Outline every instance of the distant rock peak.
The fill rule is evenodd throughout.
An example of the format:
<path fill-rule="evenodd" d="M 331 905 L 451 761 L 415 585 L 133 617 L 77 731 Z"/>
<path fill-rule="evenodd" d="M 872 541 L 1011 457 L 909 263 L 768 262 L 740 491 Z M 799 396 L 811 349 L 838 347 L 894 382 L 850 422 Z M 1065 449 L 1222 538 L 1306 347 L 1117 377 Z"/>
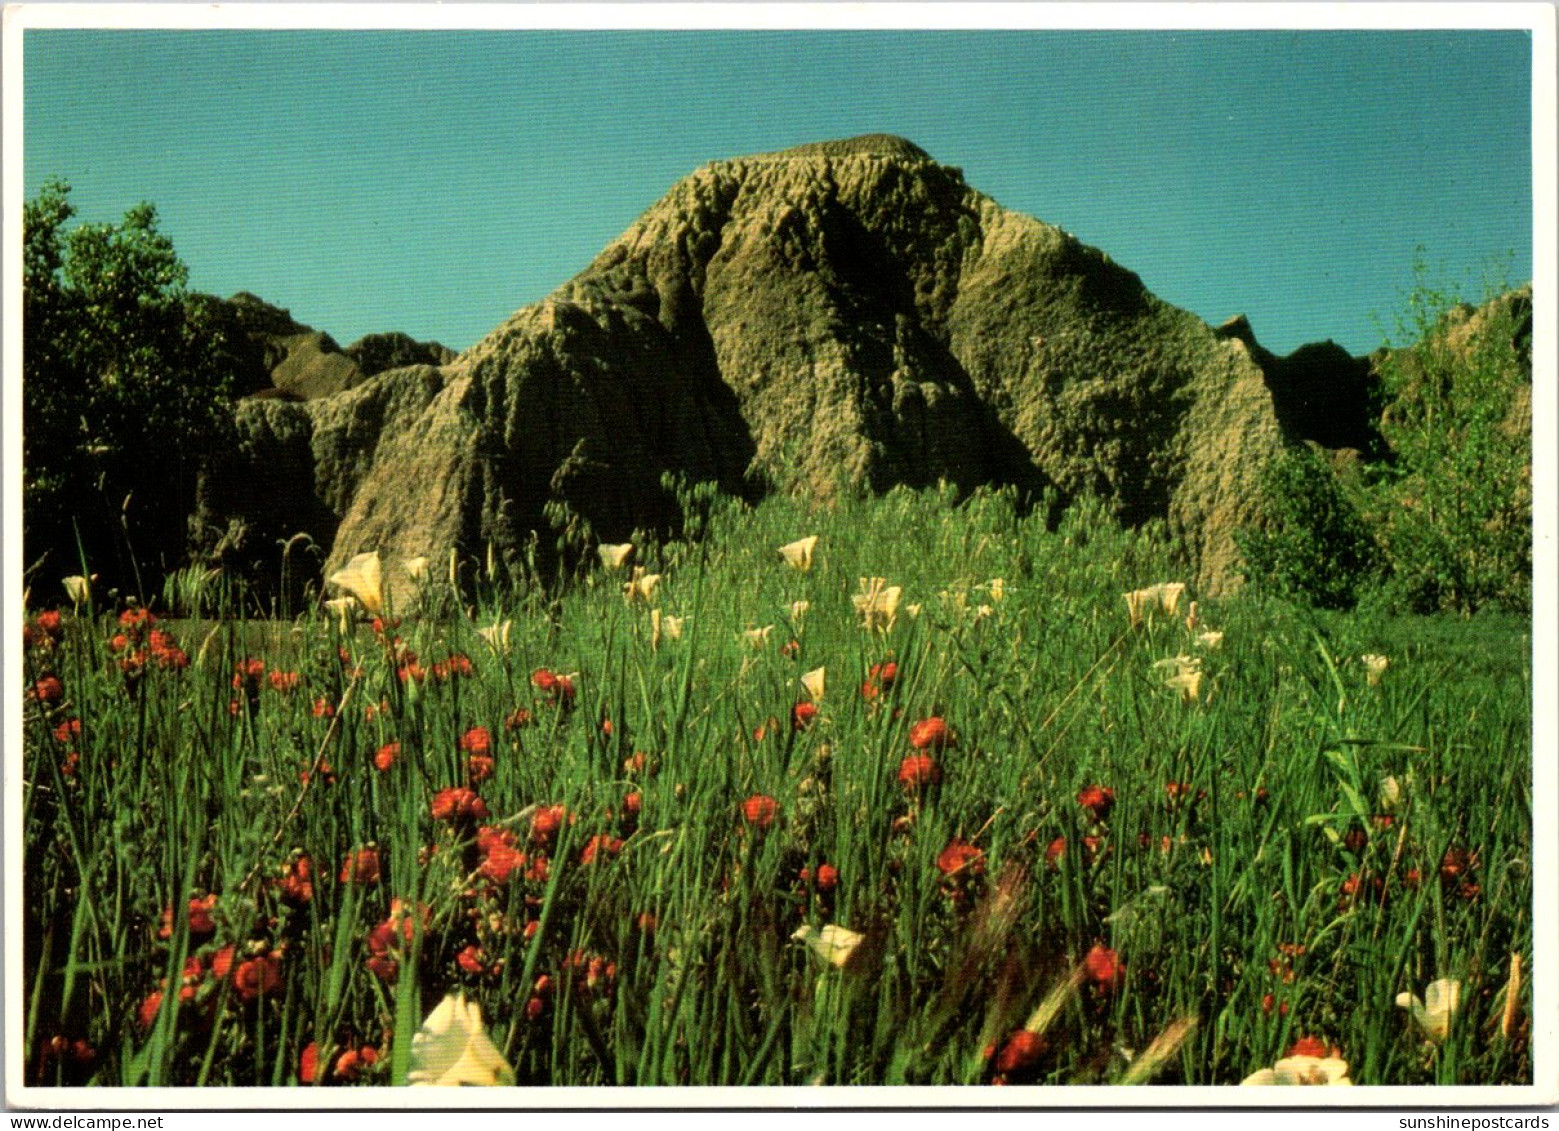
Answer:
<path fill-rule="evenodd" d="M 751 155 L 736 160 L 766 160 L 867 157 L 921 161 L 934 161 L 926 151 L 905 138 L 885 133 L 873 133 L 850 138 L 809 143 L 778 151 Z"/>

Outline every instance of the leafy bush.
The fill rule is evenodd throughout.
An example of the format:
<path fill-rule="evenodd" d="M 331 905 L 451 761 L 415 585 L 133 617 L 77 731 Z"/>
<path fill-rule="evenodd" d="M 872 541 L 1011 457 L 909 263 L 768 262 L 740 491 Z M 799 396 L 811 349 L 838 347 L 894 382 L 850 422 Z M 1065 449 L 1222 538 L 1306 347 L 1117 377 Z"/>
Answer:
<path fill-rule="evenodd" d="M 118 584 L 144 590 L 157 580 L 141 576 L 148 566 L 157 575 L 182 564 L 186 539 L 185 518 L 193 509 L 196 480 L 208 454 L 225 444 L 232 423 L 227 404 L 231 367 L 223 362 L 225 337 L 212 326 L 209 305 L 186 293 L 187 271 L 167 236 L 158 231 L 156 209 L 145 202 L 130 209 L 119 224 L 82 224 L 65 231 L 75 213 L 65 181 L 49 181 L 24 208 L 24 544 L 29 567 L 47 558 L 54 573 L 75 572 L 81 556 Z"/>
<path fill-rule="evenodd" d="M 1373 535 L 1323 456 L 1313 447 L 1293 447 L 1269 463 L 1259 477 L 1259 490 L 1266 522 L 1261 528 L 1240 532 L 1236 538 L 1246 562 L 1247 578 L 1255 584 L 1324 608 L 1351 608 L 1357 601 L 1363 587 L 1378 576 L 1380 557 Z"/>

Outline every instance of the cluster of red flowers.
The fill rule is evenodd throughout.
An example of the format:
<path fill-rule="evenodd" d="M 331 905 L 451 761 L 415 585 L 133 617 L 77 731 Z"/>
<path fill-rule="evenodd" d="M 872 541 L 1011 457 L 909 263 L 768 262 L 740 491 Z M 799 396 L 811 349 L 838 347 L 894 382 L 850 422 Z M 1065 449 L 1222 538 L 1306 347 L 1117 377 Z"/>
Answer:
<path fill-rule="evenodd" d="M 400 959 L 413 943 L 418 927 L 416 918 L 399 897 L 391 899 L 389 914 L 370 931 L 367 940 L 368 957 L 364 962 L 368 970 L 387 983 L 393 983 L 398 975 Z M 425 906 L 420 906 L 421 926 L 425 931 L 431 922 L 431 910 Z"/>
<path fill-rule="evenodd" d="M 546 696 L 549 704 L 567 709 L 573 707 L 576 696 L 576 689 L 571 679 L 567 676 L 559 675 L 544 667 L 532 673 L 531 684 Z"/>
<path fill-rule="evenodd" d="M 374 844 L 349 852 L 345 858 L 338 875 L 338 882 L 345 884 L 371 885 L 380 882 L 382 874 L 382 863 L 379 849 Z"/>
<path fill-rule="evenodd" d="M 118 656 L 118 666 L 127 679 L 133 681 L 139 678 L 150 664 L 162 670 L 182 670 L 188 667 L 190 660 L 171 634 L 155 627 L 158 618 L 148 610 L 138 607 L 123 611 L 118 618 L 119 630 L 109 641 L 109 650 Z"/>
<path fill-rule="evenodd" d="M 300 1053 L 298 1077 L 299 1082 L 305 1085 L 323 1084 L 328 1082 L 349 1083 L 368 1073 L 381 1062 L 383 1055 L 375 1046 L 364 1044 L 354 1047 L 348 1047 L 338 1055 L 334 1063 L 323 1076 L 319 1067 L 320 1049 L 317 1041 L 311 1041 Z"/>
<path fill-rule="evenodd" d="M 492 775 L 494 767 L 494 760 L 492 754 L 492 738 L 488 728 L 480 726 L 474 726 L 466 731 L 458 741 L 458 748 L 466 757 L 466 768 L 468 780 L 472 786 L 478 784 Z"/>
<path fill-rule="evenodd" d="M 1115 802 L 1115 794 L 1113 789 L 1094 784 L 1080 791 L 1077 796 L 1077 801 L 1095 823 L 1101 823 L 1106 820 Z"/>
<path fill-rule="evenodd" d="M 483 799 L 472 790 L 464 787 L 449 787 L 438 792 L 431 802 L 431 813 L 434 820 L 457 822 L 468 822 L 474 820 L 484 820 L 490 815 Z"/>
<path fill-rule="evenodd" d="M 791 723 L 793 731 L 800 731 L 808 728 L 818 715 L 819 709 L 813 701 L 803 700 L 794 705 L 791 712 Z"/>
<path fill-rule="evenodd" d="M 209 1009 L 213 1008 L 217 999 L 216 991 L 222 982 L 228 982 L 238 1002 L 244 1004 L 274 993 L 281 987 L 283 950 L 257 941 L 249 945 L 249 957 L 239 961 L 237 947 L 230 943 L 212 953 L 208 966 L 199 952 L 187 956 L 181 975 L 177 998 L 183 1005 L 205 1000 Z M 137 1020 L 142 1030 L 151 1028 L 162 1010 L 168 987 L 166 979 L 161 979 L 158 988 L 144 998 L 137 1009 Z"/>
<path fill-rule="evenodd" d="M 218 897 L 214 892 L 202 897 L 193 897 L 188 901 L 187 916 L 190 936 L 195 939 L 205 939 L 214 934 L 217 928 L 212 916 L 217 903 Z M 173 908 L 170 906 L 163 909 L 160 925 L 157 934 L 159 939 L 166 941 L 173 937 Z"/>
<path fill-rule="evenodd" d="M 741 808 L 743 818 L 747 826 L 759 830 L 765 830 L 772 826 L 779 814 L 779 806 L 775 798 L 764 794 L 754 794 L 743 802 Z"/>
<path fill-rule="evenodd" d="M 289 863 L 283 875 L 274 882 L 283 900 L 294 906 L 302 906 L 312 901 L 314 891 L 313 884 L 314 869 L 311 858 L 306 853 L 297 853 Z"/>
<path fill-rule="evenodd" d="M 898 671 L 896 663 L 892 661 L 885 661 L 873 665 L 869 668 L 867 677 L 861 685 L 861 697 L 868 702 L 876 700 L 893 687 L 896 682 Z"/>
<path fill-rule="evenodd" d="M 25 621 L 23 625 L 23 640 L 24 648 L 35 648 L 44 652 L 52 652 L 64 639 L 63 617 L 58 609 L 41 612 L 33 621 Z"/>

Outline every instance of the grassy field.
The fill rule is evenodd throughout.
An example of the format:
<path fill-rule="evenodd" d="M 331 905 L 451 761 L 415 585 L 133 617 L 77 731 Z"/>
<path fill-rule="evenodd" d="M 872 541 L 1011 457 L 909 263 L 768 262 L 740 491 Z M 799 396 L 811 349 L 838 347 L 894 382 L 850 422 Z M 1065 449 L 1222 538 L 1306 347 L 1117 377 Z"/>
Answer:
<path fill-rule="evenodd" d="M 1532 930 L 1529 623 L 1492 617 L 1446 621 L 1315 614 L 1247 596 L 1220 602 L 1160 588 L 1131 606 L 1123 594 L 1178 579 L 1163 541 L 1079 506 L 1052 532 L 996 494 L 957 507 L 935 493 L 894 492 L 870 503 L 718 505 L 698 541 L 642 546 L 617 570 L 598 563 L 561 597 L 489 590 L 464 612 L 435 577 L 420 611 L 343 626 L 322 608 L 260 639 L 236 617 L 203 624 L 86 609 L 30 613 L 24 753 L 26 1080 L 36 1084 L 384 1086 L 405 1080 L 417 1025 L 450 990 L 464 991 L 520 1084 L 1237 1084 L 1266 1067 L 1362 1084 L 1525 1084 Z M 817 534 L 808 569 L 778 549 Z M 1427 991 L 1440 978 L 1458 983 L 1454 1013 Z"/>

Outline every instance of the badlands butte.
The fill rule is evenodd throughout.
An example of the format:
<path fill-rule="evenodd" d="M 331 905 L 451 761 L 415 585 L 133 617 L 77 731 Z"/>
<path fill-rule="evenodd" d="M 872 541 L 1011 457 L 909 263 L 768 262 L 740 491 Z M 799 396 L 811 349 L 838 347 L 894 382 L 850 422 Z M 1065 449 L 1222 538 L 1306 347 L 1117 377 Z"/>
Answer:
<path fill-rule="evenodd" d="M 279 544 L 303 532 L 328 551 L 325 573 L 366 549 L 393 563 L 423 555 L 442 561 L 451 549 L 518 568 L 534 530 L 549 547 L 548 500 L 565 502 L 607 542 L 677 524 L 677 503 L 661 485 L 666 471 L 753 499 L 767 492 L 882 491 L 894 486 L 1013 484 L 1030 499 L 1098 494 L 1126 524 L 1162 517 L 1187 549 L 1189 571 L 1204 593 L 1230 589 L 1241 577 L 1234 532 L 1254 521 L 1254 476 L 1282 446 L 1304 442 L 1369 459 L 1379 454 L 1375 365 L 1327 341 L 1279 358 L 1260 347 L 1243 317 L 1215 328 L 1150 294 L 1134 273 L 1060 229 L 1002 207 L 909 141 L 877 134 L 708 164 L 678 182 L 574 278 L 544 300 L 519 310 L 463 354 L 396 335 L 374 335 L 345 349 L 248 294 L 227 301 L 254 349 L 236 412 L 240 442 L 206 481 L 199 519 L 215 558 L 241 570 L 274 573 Z M 1530 303 L 1530 288 L 1501 300 Z"/>

